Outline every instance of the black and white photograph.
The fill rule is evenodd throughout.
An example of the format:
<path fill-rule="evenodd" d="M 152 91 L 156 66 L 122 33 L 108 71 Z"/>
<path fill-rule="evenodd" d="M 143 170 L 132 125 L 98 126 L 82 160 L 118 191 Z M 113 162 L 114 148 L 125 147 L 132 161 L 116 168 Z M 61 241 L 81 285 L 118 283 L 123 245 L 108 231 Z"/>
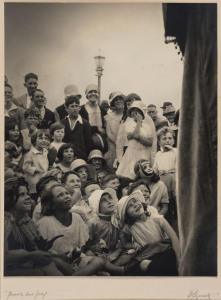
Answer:
<path fill-rule="evenodd" d="M 2 82 L 4 80 L 4 115 L 1 119 L 2 136 L 1 141 L 1 189 L 2 227 L 1 260 L 2 281 L 1 296 L 3 300 L 99 299 L 221 299 L 218 259 L 218 162 L 217 158 L 218 80 L 218 2 L 211 3 L 135 2 L 9 2 L 0 4 L 3 11 L 3 28 Z"/>

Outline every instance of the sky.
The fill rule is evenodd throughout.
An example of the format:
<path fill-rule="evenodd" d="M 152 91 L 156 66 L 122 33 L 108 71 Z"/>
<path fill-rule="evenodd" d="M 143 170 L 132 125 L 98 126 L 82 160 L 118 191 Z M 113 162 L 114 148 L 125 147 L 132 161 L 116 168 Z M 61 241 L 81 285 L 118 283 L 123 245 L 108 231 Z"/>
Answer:
<path fill-rule="evenodd" d="M 52 110 L 57 106 L 64 102 L 64 87 L 69 84 L 77 84 L 82 95 L 81 104 L 86 103 L 85 92 L 87 85 L 93 83 L 97 84 L 96 68 L 93 56 L 100 55 L 105 56 L 104 69 L 101 79 L 101 100 L 108 99 L 111 92 L 120 91 L 126 95 L 133 92 L 139 94 L 146 105 L 153 103 L 157 106 L 159 114 L 163 111 L 159 108 L 166 101 L 172 102 L 177 110 L 180 106 L 183 69 L 183 62 L 173 44 L 164 44 L 164 32 L 162 10 L 161 4 L 140 3 L 132 4 L 102 3 L 104 4 L 86 3 L 5 3 L 5 73 L 13 87 L 15 96 L 19 96 L 27 92 L 24 86 L 24 75 L 30 72 L 37 74 L 39 78 L 39 86 L 45 93 L 47 100 L 47 107 Z"/>

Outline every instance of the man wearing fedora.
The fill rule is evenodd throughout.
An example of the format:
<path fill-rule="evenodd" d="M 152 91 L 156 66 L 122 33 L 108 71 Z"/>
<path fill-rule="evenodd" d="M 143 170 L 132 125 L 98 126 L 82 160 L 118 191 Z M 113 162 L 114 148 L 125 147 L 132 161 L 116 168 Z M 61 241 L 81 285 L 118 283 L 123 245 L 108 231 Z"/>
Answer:
<path fill-rule="evenodd" d="M 68 84 L 64 89 L 65 99 L 70 96 L 78 97 L 79 101 L 80 100 L 82 96 L 79 92 L 77 85 L 72 84 Z M 55 118 L 56 122 L 60 122 L 60 120 L 64 119 L 68 114 L 65 104 L 64 102 L 63 104 L 55 108 L 54 112 L 55 116 Z"/>

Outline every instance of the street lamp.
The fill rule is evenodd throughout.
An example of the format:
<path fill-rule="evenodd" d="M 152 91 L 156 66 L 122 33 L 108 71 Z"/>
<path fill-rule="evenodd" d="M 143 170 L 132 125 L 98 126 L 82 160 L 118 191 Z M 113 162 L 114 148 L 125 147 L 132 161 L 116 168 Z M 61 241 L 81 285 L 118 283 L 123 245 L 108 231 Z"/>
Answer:
<path fill-rule="evenodd" d="M 105 57 L 99 55 L 94 57 L 96 66 L 97 67 L 96 70 L 97 74 L 95 75 L 98 76 L 98 80 L 99 94 L 98 105 L 100 105 L 100 101 L 101 89 L 101 77 L 103 74 L 102 75 L 104 60 L 105 62 Z"/>

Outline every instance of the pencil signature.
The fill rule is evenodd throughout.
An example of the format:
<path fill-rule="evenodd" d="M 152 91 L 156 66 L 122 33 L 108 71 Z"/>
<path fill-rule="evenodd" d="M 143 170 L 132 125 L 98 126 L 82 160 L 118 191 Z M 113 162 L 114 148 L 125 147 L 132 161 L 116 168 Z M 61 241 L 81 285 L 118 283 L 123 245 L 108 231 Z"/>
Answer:
<path fill-rule="evenodd" d="M 188 299 L 214 299 L 214 296 L 218 296 L 219 294 L 220 293 L 210 292 L 202 292 L 199 290 L 191 290 L 188 295 L 188 297 L 187 295 Z"/>

